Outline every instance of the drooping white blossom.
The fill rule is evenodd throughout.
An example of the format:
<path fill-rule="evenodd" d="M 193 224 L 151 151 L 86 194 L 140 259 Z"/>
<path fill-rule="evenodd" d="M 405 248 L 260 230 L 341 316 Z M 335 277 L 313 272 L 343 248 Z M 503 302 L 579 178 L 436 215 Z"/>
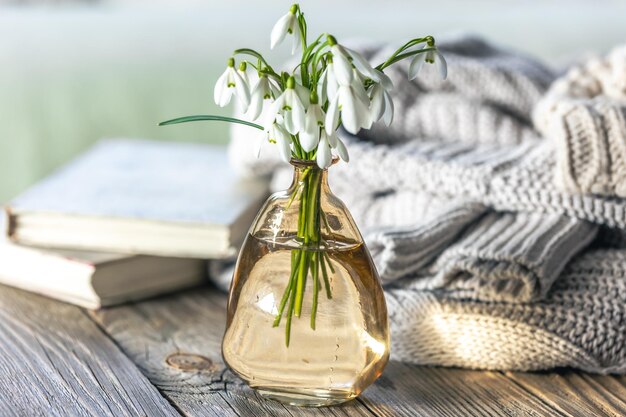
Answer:
<path fill-rule="evenodd" d="M 276 112 L 280 112 L 284 120 L 284 126 L 288 132 L 294 135 L 304 129 L 305 115 L 305 109 L 295 89 L 295 81 L 294 77 L 290 77 L 287 83 L 287 87 L 283 93 L 276 99 L 275 104 Z"/>
<path fill-rule="evenodd" d="M 370 108 L 370 114 L 373 122 L 380 120 L 382 118 L 385 124 L 389 126 L 393 120 L 394 110 L 393 101 L 388 91 L 384 88 L 382 84 L 373 84 L 370 88 L 369 93 L 371 101 Z"/>
<path fill-rule="evenodd" d="M 318 103 L 310 105 L 306 113 L 305 120 L 305 125 L 299 136 L 302 148 L 307 152 L 314 150 L 317 146 L 319 142 L 321 129 L 324 127 L 324 123 L 325 115 L 321 107 Z"/>
<path fill-rule="evenodd" d="M 296 13 L 298 9 L 298 5 L 294 5 L 290 8 L 289 12 L 281 17 L 274 26 L 271 33 L 271 49 L 273 49 L 284 40 L 287 35 L 292 35 L 293 39 L 292 48 L 292 55 L 298 50 L 300 43 L 300 30 Z"/>
<path fill-rule="evenodd" d="M 260 77 L 251 93 L 250 105 L 247 112 L 248 117 L 252 120 L 258 119 L 266 103 L 271 103 L 281 92 L 272 83 L 266 75 Z"/>
<path fill-rule="evenodd" d="M 433 37 L 417 38 L 410 41 L 396 51 L 385 61 L 375 66 L 359 52 L 338 43 L 334 36 L 326 34 L 325 42 L 321 36 L 309 45 L 302 32 L 306 27 L 306 23 L 298 5 L 294 4 L 274 25 L 271 35 L 271 47 L 274 48 L 291 35 L 293 42 L 292 53 L 304 44 L 302 60 L 291 72 L 276 72 L 258 52 L 245 48 L 234 53 L 255 57 L 255 61 L 243 61 L 236 68 L 234 58 L 229 59 L 227 68 L 217 81 L 214 92 L 215 103 L 225 107 L 235 95 L 248 118 L 261 125 L 255 125 L 263 131 L 254 150 L 258 156 L 261 146 L 270 142 L 277 145 L 281 159 L 288 162 L 293 157 L 308 158 L 314 155 L 318 166 L 325 169 L 332 164 L 334 154 L 348 163 L 349 157 L 347 146 L 337 135 L 336 130 L 342 125 L 346 131 L 356 135 L 361 129 L 370 129 L 373 123 L 381 120 L 389 126 L 394 118 L 394 105 L 392 97 L 393 83 L 383 70 L 402 59 L 415 54 L 409 67 L 409 79 L 416 78 L 424 63 L 435 64 L 442 78 L 447 78 L 447 64 L 445 58 L 438 52 Z M 256 70 L 255 74 L 249 76 L 248 65 Z M 424 51 L 417 51 L 425 42 Z"/>
<path fill-rule="evenodd" d="M 274 120 L 265 127 L 260 139 L 262 140 L 261 145 L 266 142 L 274 143 L 278 146 L 279 154 L 282 160 L 286 162 L 290 161 L 292 156 L 291 147 L 292 141 L 291 136 L 277 120 Z"/>
<path fill-rule="evenodd" d="M 322 134 L 317 148 L 316 159 L 317 164 L 320 168 L 325 169 L 329 167 L 332 163 L 332 155 L 330 146 L 328 136 L 325 131 Z"/>
<path fill-rule="evenodd" d="M 336 79 L 334 72 L 334 65 L 332 61 L 328 63 L 328 64 L 321 76 L 318 86 L 318 95 L 322 102 L 328 100 L 332 100 L 336 95 L 339 85 Z"/>
<path fill-rule="evenodd" d="M 353 82 L 353 77 L 352 64 L 349 58 L 349 54 L 344 50 L 342 46 L 337 44 L 330 47 L 333 58 L 333 71 L 336 79 L 339 85 L 349 85 Z"/>
<path fill-rule="evenodd" d="M 234 68 L 234 59 L 230 58 L 226 69 L 222 75 L 217 80 L 214 90 L 214 100 L 217 105 L 221 107 L 224 107 L 229 104 L 233 95 L 237 97 L 240 102 L 243 109 L 247 109 L 250 103 L 250 92 L 248 84 Z"/>
<path fill-rule="evenodd" d="M 341 159 L 345 162 L 349 162 L 349 156 L 347 148 L 344 143 L 340 138 L 336 138 L 336 146 L 333 147 L 337 150 L 337 153 Z"/>
<path fill-rule="evenodd" d="M 337 127 L 340 113 L 343 125 L 347 131 L 356 135 L 361 128 L 367 128 L 371 126 L 371 118 L 369 112 L 369 97 L 366 103 L 359 91 L 352 86 L 339 86 L 338 94 L 330 103 L 327 112 L 325 123 L 325 129 L 328 134 L 332 133 Z"/>
<path fill-rule="evenodd" d="M 427 49 L 434 48 L 431 50 L 415 55 L 410 64 L 409 69 L 409 79 L 412 80 L 416 78 L 425 63 L 433 64 L 434 63 L 443 81 L 447 78 L 447 62 L 441 53 L 432 45 L 426 44 L 423 49 Z"/>

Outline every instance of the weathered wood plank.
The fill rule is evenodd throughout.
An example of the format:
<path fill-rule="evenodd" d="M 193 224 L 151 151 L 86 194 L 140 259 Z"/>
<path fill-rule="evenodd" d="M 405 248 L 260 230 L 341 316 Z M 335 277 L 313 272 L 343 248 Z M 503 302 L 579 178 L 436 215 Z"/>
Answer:
<path fill-rule="evenodd" d="M 0 285 L 0 416 L 22 415 L 27 416 L 174 416 L 180 415 L 157 391 L 136 367 L 84 312 L 78 308 Z"/>
<path fill-rule="evenodd" d="M 359 399 L 372 411 L 380 416 L 451 416 L 557 416 L 564 415 L 510 381 L 501 373 L 415 366 L 397 362 L 391 362 L 380 379 Z"/>
<path fill-rule="evenodd" d="M 505 373 L 509 378 L 553 407 L 569 415 L 576 416 L 626 416 L 626 388 L 620 380 L 611 376 L 598 376 L 581 374 L 573 371 L 564 371 L 557 373 Z"/>
<path fill-rule="evenodd" d="M 224 329 L 226 299 L 224 295 L 211 288 L 195 290 L 165 298 L 93 312 L 92 317 L 101 324 L 130 358 L 135 362 L 153 384 L 184 414 L 196 416 L 268 416 L 369 416 L 373 415 L 361 403 L 354 401 L 338 407 L 315 409 L 298 409 L 284 406 L 277 402 L 264 400 L 225 367 L 221 355 L 221 341 Z"/>
<path fill-rule="evenodd" d="M 262 399 L 225 368 L 221 357 L 220 346 L 225 320 L 225 296 L 208 288 L 150 301 L 96 312 L 92 315 L 109 333 L 155 385 L 183 412 L 192 415 L 318 415 L 443 416 L 477 415 L 560 415 L 560 413 L 500 374 L 450 369 L 425 368 L 392 362 L 378 382 L 367 390 L 360 400 L 337 407 L 314 410 L 295 409 Z"/>

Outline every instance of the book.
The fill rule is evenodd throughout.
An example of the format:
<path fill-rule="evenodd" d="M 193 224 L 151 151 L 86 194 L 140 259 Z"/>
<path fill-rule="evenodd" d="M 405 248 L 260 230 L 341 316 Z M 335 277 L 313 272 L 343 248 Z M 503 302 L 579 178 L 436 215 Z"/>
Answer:
<path fill-rule="evenodd" d="M 205 280 L 207 267 L 205 261 L 197 259 L 173 258 L 138 255 L 126 255 L 81 251 L 47 250 L 13 244 L 5 239 L 0 239 L 0 283 L 23 289 L 91 309 L 108 306 L 158 295 L 200 284 Z"/>
<path fill-rule="evenodd" d="M 11 240 L 20 244 L 50 248 L 88 250 L 128 254 L 215 259 L 232 257 L 241 243 L 257 211 L 268 194 L 267 180 L 241 180 L 229 166 L 225 147 L 208 145 L 142 140 L 111 139 L 102 141 L 58 171 L 32 187 L 9 203 L 5 208 L 8 223 L 7 234 Z"/>

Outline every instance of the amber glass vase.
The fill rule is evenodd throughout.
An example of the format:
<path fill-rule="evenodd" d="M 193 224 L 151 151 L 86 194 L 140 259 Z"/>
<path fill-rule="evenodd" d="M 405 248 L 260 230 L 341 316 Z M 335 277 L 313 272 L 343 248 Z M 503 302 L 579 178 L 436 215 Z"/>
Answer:
<path fill-rule="evenodd" d="M 330 191 L 327 181 L 327 171 L 316 167 L 315 162 L 293 160 L 294 180 L 289 189 L 271 196 L 259 213 L 241 249 L 229 293 L 227 326 L 221 349 L 227 365 L 252 387 L 265 396 L 291 405 L 318 406 L 337 404 L 356 397 L 380 376 L 388 360 L 390 343 L 386 304 L 375 266 L 352 217 L 342 202 Z"/>

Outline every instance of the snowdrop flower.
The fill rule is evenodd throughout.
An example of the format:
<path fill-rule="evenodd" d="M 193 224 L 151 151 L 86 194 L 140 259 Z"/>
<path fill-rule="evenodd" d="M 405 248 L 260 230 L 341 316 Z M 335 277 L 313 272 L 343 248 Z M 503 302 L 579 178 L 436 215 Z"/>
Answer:
<path fill-rule="evenodd" d="M 364 86 L 364 80 L 361 74 L 355 69 L 353 69 L 353 81 L 351 85 L 353 93 L 364 103 L 369 107 L 370 103 L 370 97 L 368 96 Z"/>
<path fill-rule="evenodd" d="M 294 89 L 304 107 L 307 108 L 310 104 L 310 95 L 311 93 L 309 89 L 305 87 L 298 83 L 295 83 Z"/>
<path fill-rule="evenodd" d="M 279 96 L 275 102 L 275 108 L 277 113 L 281 113 L 283 117 L 286 130 L 290 133 L 295 135 L 300 131 L 304 129 L 305 115 L 305 110 L 303 105 L 295 90 L 295 80 L 293 76 L 288 79 L 285 91 Z"/>
<path fill-rule="evenodd" d="M 339 85 L 335 76 L 334 71 L 334 65 L 332 61 L 330 61 L 321 76 L 318 85 L 318 95 L 323 102 L 327 100 L 332 100 L 336 95 Z"/>
<path fill-rule="evenodd" d="M 336 129 L 339 118 L 340 111 L 343 125 L 347 131 L 353 134 L 357 134 L 362 127 L 367 127 L 371 126 L 371 120 L 369 112 L 369 97 L 365 103 L 362 96 L 354 86 L 340 86 L 336 97 L 331 101 L 327 111 L 325 122 L 325 130 L 329 135 Z"/>
<path fill-rule="evenodd" d="M 324 126 L 325 115 L 321 107 L 317 101 L 317 94 L 312 94 L 312 103 L 309 107 L 305 116 L 304 130 L 301 131 L 299 135 L 300 143 L 303 149 L 307 152 L 314 150 L 318 145 L 320 138 L 320 131 Z"/>
<path fill-rule="evenodd" d="M 332 35 L 328 35 L 327 39 L 329 44 L 333 59 L 333 64 L 332 70 L 338 83 L 338 84 L 346 86 L 352 84 L 353 78 L 352 63 L 350 59 L 350 55 L 343 46 L 339 45 L 336 40 Z"/>
<path fill-rule="evenodd" d="M 341 139 L 337 138 L 336 139 L 336 144 L 333 148 L 337 149 L 337 153 L 341 159 L 345 162 L 349 162 L 349 155 L 346 147 L 344 143 Z"/>
<path fill-rule="evenodd" d="M 328 168 L 332 163 L 332 154 L 331 149 L 335 149 L 340 158 L 346 162 L 349 162 L 349 155 L 345 144 L 337 137 L 335 132 L 328 134 L 324 131 L 322 131 L 317 149 L 317 155 L 316 160 L 319 167 L 323 169 Z"/>
<path fill-rule="evenodd" d="M 247 72 L 247 64 L 245 61 L 241 62 L 237 71 L 237 72 L 241 77 L 247 86 L 248 86 L 249 89 L 251 84 L 250 82 L 250 78 Z"/>
<path fill-rule="evenodd" d="M 320 168 L 325 169 L 329 167 L 332 163 L 332 156 L 331 149 L 327 133 L 323 131 L 317 148 L 316 159 L 317 164 Z"/>
<path fill-rule="evenodd" d="M 373 84 L 369 92 L 371 101 L 370 108 L 370 115 L 373 123 L 382 118 L 385 124 L 388 126 L 392 123 L 394 112 L 394 105 L 391 97 L 387 89 L 384 88 L 383 84 Z"/>
<path fill-rule="evenodd" d="M 441 53 L 436 49 L 424 53 L 420 53 L 415 56 L 409 66 L 409 79 L 412 80 L 416 78 L 424 63 L 435 64 L 442 79 L 445 80 L 447 77 L 447 62 Z M 426 44 L 423 49 L 436 48 L 431 44 Z"/>
<path fill-rule="evenodd" d="M 274 120 L 265 126 L 264 132 L 260 135 L 259 140 L 258 149 L 256 150 L 257 158 L 260 154 L 261 146 L 266 142 L 274 143 L 278 145 L 279 153 L 280 156 L 283 161 L 288 162 L 291 160 L 291 147 L 292 141 L 291 136 L 280 124 L 277 120 Z"/>
<path fill-rule="evenodd" d="M 274 26 L 271 33 L 271 49 L 273 49 L 284 40 L 287 34 L 291 34 L 293 36 L 292 55 L 296 52 L 300 44 L 300 30 L 296 14 L 298 10 L 298 6 L 294 3 L 291 7 L 288 13 L 281 17 Z"/>
<path fill-rule="evenodd" d="M 233 95 L 236 95 L 244 109 L 247 109 L 250 103 L 250 95 L 249 86 L 241 76 L 234 68 L 235 62 L 233 58 L 230 58 L 225 72 L 221 75 L 216 83 L 214 90 L 214 97 L 215 103 L 221 107 L 223 107 L 229 104 Z"/>
<path fill-rule="evenodd" d="M 260 116 L 265 104 L 265 100 L 269 100 L 271 101 L 279 94 L 279 90 L 275 87 L 266 75 L 261 75 L 254 88 L 251 94 L 250 105 L 248 108 L 247 114 L 252 120 L 256 120 Z"/>
<path fill-rule="evenodd" d="M 393 85 L 390 79 L 383 72 L 372 67 L 368 61 L 359 53 L 344 46 L 342 48 L 348 53 L 351 58 L 352 63 L 357 70 L 364 76 L 373 80 L 378 83 L 382 83 L 386 89 L 392 90 Z"/>

